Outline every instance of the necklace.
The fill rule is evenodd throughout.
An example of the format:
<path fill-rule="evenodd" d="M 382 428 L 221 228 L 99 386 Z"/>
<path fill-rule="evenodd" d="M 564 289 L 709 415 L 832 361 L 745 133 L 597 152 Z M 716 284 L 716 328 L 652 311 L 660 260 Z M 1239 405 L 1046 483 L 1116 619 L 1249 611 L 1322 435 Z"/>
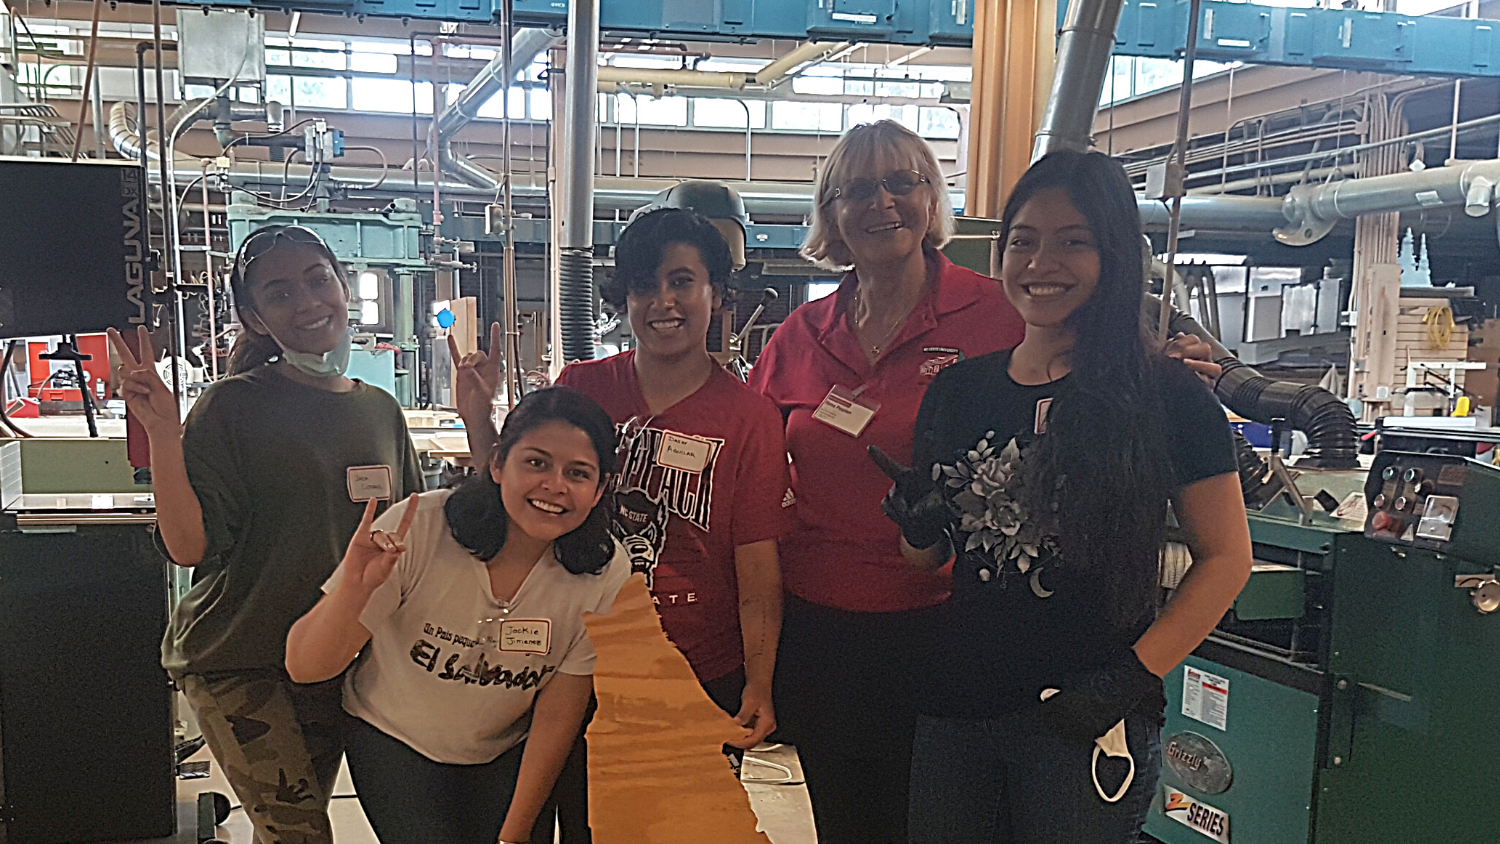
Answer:
<path fill-rule="evenodd" d="M 908 307 L 903 314 L 876 340 L 869 343 L 870 353 L 876 358 L 880 357 L 886 343 L 890 341 L 904 324 L 912 309 Z M 858 329 L 858 318 L 861 302 L 861 289 L 856 287 L 852 303 L 854 319 L 854 327 Z"/>

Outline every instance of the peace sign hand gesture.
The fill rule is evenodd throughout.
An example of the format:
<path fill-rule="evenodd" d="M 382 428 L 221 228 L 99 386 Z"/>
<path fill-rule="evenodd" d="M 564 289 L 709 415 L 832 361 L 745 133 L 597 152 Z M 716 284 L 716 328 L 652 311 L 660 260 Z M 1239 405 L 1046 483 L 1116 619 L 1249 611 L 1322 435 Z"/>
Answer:
<path fill-rule="evenodd" d="M 489 353 L 481 350 L 465 355 L 460 353 L 455 335 L 449 333 L 448 338 L 450 356 L 455 366 L 455 401 L 460 416 L 467 426 L 489 421 L 493 408 L 493 399 L 500 386 L 501 374 L 501 331 L 498 323 L 491 323 Z"/>
<path fill-rule="evenodd" d="M 373 498 L 368 502 L 359 526 L 351 539 L 341 565 L 343 571 L 340 588 L 350 588 L 368 596 L 388 579 L 396 563 L 405 549 L 404 541 L 417 510 L 417 495 L 413 494 L 406 501 L 406 508 L 394 534 L 373 528 L 378 500 Z"/>
<path fill-rule="evenodd" d="M 149 333 L 143 324 L 137 330 L 139 357 L 129 349 L 121 334 L 113 328 L 107 329 L 107 335 L 121 362 L 116 369 L 121 397 L 125 400 L 128 410 L 144 427 L 149 437 L 179 436 L 181 431 L 180 411 L 176 398 L 162 380 L 156 368 L 156 359 Z"/>

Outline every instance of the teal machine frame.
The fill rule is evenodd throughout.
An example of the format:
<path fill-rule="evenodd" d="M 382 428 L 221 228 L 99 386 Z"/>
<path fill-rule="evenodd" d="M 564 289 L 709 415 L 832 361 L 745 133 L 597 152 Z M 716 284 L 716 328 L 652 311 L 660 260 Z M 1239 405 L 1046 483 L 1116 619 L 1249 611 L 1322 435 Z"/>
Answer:
<path fill-rule="evenodd" d="M 1198 844 L 1213 840 L 1243 844 L 1456 844 L 1500 841 L 1500 803 L 1492 795 L 1500 773 L 1500 619 L 1500 568 L 1500 469 L 1468 458 L 1384 451 L 1369 472 L 1306 472 L 1297 481 L 1304 493 L 1322 488 L 1348 503 L 1363 498 L 1368 512 L 1361 522 L 1306 515 L 1280 504 L 1250 516 L 1257 566 L 1245 591 L 1211 638 L 1168 677 L 1162 777 L 1148 818 L 1146 832 L 1167 844 Z"/>
<path fill-rule="evenodd" d="M 265 208 L 254 204 L 252 196 L 234 192 L 226 211 L 232 253 L 236 251 L 252 231 L 269 224 L 299 225 L 317 232 L 346 266 L 352 278 L 370 267 L 384 270 L 391 278 L 390 308 L 394 344 L 405 353 L 416 354 L 419 348 L 415 310 L 415 276 L 436 271 L 421 251 L 428 228 L 413 199 L 394 199 L 388 209 L 379 213 L 316 211 L 291 211 Z M 414 407 L 416 391 L 411 371 L 396 366 L 394 351 L 356 348 L 351 356 L 349 375 L 388 390 L 406 407 Z"/>

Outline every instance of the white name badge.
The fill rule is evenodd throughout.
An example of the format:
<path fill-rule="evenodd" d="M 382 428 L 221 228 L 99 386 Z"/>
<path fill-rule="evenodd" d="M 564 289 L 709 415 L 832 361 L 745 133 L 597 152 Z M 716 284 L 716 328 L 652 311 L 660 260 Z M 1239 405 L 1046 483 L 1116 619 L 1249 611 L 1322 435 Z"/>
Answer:
<path fill-rule="evenodd" d="M 530 653 L 544 655 L 550 652 L 550 621 L 543 619 L 507 620 L 502 622 L 499 640 L 501 652 Z"/>
<path fill-rule="evenodd" d="M 392 495 L 392 475 L 390 467 L 385 465 L 376 465 L 372 466 L 354 466 L 347 469 L 346 477 L 348 490 L 351 501 L 358 502 L 366 502 L 370 500 L 390 500 Z"/>
<path fill-rule="evenodd" d="M 1046 421 L 1053 399 L 1049 397 L 1039 400 L 1036 405 L 1035 415 L 1034 430 L 1035 434 L 1045 434 L 1047 429 Z"/>
<path fill-rule="evenodd" d="M 707 440 L 666 431 L 662 436 L 657 457 L 657 463 L 663 466 L 689 472 L 703 472 L 712 456 L 714 445 Z"/>
<path fill-rule="evenodd" d="M 861 397 L 865 387 L 854 390 L 837 385 L 832 388 L 823 402 L 812 416 L 852 436 L 858 437 L 880 407 L 879 403 Z"/>

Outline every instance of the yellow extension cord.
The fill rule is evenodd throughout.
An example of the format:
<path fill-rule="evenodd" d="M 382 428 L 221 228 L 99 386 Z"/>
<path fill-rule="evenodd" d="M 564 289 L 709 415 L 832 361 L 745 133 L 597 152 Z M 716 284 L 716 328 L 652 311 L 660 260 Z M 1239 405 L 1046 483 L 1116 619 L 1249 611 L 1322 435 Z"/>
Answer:
<path fill-rule="evenodd" d="M 1452 309 L 1448 305 L 1428 309 L 1421 322 L 1426 326 L 1428 344 L 1430 349 L 1447 349 L 1455 329 L 1455 323 Z"/>

